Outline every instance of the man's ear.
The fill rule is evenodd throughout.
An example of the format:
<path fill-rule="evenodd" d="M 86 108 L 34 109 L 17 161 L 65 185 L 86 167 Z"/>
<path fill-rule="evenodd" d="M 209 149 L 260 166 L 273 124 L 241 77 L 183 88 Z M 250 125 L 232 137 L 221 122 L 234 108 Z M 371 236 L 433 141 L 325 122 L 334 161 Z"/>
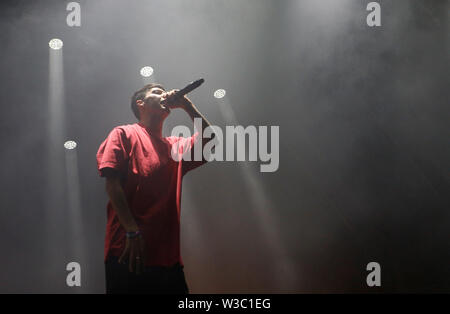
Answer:
<path fill-rule="evenodd" d="M 136 103 L 138 111 L 144 110 L 144 108 L 145 104 L 143 100 L 137 100 Z"/>

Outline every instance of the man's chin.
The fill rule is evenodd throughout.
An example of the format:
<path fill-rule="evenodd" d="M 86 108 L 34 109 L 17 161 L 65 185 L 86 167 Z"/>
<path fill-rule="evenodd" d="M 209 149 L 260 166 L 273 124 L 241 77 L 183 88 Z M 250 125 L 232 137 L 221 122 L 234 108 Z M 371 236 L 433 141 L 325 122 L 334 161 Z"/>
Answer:
<path fill-rule="evenodd" d="M 168 114 L 172 111 L 166 106 L 162 104 L 160 104 L 160 107 L 162 111 L 167 113 Z"/>
<path fill-rule="evenodd" d="M 165 107 L 163 110 L 162 108 L 163 114 L 169 115 L 171 112 L 171 110 L 169 108 Z"/>
<path fill-rule="evenodd" d="M 170 114 L 170 110 L 168 109 L 166 110 L 160 109 L 156 110 L 153 110 L 149 112 L 148 111 L 148 115 L 153 117 L 154 118 L 158 120 L 163 120 Z"/>

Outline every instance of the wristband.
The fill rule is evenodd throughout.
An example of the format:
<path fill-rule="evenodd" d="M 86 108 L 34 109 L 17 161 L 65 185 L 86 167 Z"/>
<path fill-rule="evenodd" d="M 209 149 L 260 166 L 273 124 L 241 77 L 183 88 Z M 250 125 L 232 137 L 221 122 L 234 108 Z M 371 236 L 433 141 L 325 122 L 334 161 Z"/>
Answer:
<path fill-rule="evenodd" d="M 141 234 L 139 230 L 138 231 L 132 232 L 126 232 L 126 237 L 130 239 L 135 238 Z"/>

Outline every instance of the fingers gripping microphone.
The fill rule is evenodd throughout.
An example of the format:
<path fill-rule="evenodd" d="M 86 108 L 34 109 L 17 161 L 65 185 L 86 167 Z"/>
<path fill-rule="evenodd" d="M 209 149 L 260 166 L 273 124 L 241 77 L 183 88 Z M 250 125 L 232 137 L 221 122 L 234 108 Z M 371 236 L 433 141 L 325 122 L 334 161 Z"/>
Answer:
<path fill-rule="evenodd" d="M 161 104 L 165 104 L 168 102 L 176 100 L 177 98 L 181 98 L 182 97 L 193 90 L 197 88 L 203 83 L 204 83 L 204 79 L 202 78 L 198 80 L 192 82 L 182 89 L 178 91 L 170 97 L 165 99 L 161 101 Z"/>

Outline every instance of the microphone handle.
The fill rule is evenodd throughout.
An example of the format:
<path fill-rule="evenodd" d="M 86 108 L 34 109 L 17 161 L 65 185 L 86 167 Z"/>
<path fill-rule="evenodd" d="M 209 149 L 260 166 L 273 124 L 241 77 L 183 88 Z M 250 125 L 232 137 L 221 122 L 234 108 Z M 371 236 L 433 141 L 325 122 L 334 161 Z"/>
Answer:
<path fill-rule="evenodd" d="M 204 79 L 202 77 L 201 79 L 194 81 L 189 84 L 185 87 L 174 94 L 173 96 L 162 101 L 160 102 L 163 104 L 164 104 L 169 101 L 182 97 L 193 90 L 197 88 L 202 84 L 204 83 Z"/>

